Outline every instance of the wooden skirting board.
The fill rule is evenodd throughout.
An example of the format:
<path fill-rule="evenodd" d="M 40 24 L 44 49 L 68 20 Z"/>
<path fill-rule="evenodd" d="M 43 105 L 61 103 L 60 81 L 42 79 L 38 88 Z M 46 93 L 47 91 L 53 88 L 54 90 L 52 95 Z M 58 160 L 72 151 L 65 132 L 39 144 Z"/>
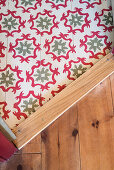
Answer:
<path fill-rule="evenodd" d="M 16 127 L 13 130 L 17 138 L 13 141 L 19 149 L 20 149 L 37 135 L 54 121 L 59 117 L 75 103 L 78 101 L 88 93 L 94 88 L 102 81 L 114 72 L 114 57 L 112 54 L 108 54 L 85 73 L 78 78 L 69 85 L 61 92 L 40 108 L 34 113 L 27 118 L 26 120 L 21 123 Z"/>

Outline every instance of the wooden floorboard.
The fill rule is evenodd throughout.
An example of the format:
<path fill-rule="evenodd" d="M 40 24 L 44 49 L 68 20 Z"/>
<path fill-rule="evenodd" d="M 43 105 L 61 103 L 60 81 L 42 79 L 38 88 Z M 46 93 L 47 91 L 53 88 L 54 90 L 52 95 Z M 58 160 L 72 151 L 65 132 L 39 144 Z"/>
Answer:
<path fill-rule="evenodd" d="M 114 107 L 114 74 L 113 74 L 100 84 L 79 102 L 72 107 L 61 117 L 51 125 L 47 128 L 44 131 L 28 144 L 20 151 L 10 158 L 6 163 L 0 164 L 0 170 L 113 170 L 114 168 Z"/>
<path fill-rule="evenodd" d="M 6 162 L 8 163 L 2 163 L 0 167 L 0 170 L 41 170 L 41 154 L 17 154 L 13 156 L 12 156 L 9 161 Z"/>
<path fill-rule="evenodd" d="M 63 116 L 55 122 L 48 128 L 44 131 L 42 133 L 42 157 L 43 163 L 42 161 L 43 166 L 43 170 L 71 170 L 69 169 L 76 170 L 80 170 L 80 161 L 79 148 L 79 144 L 78 129 L 77 114 L 76 105 L 70 109 L 66 112 L 64 116 Z"/>
<path fill-rule="evenodd" d="M 112 99 L 113 109 L 113 114 L 114 112 L 114 72 L 112 76 L 110 76 L 110 80 L 111 90 Z"/>
<path fill-rule="evenodd" d="M 113 112 L 112 97 L 110 85 L 110 78 L 107 78 L 106 80 L 99 85 L 91 92 L 79 102 L 78 103 L 78 115 L 79 131 L 80 145 L 81 165 L 81 170 L 113 170 L 114 168 L 114 117 Z"/>
<path fill-rule="evenodd" d="M 38 135 L 38 136 L 31 141 L 24 147 L 23 147 L 21 151 L 23 152 L 21 153 L 41 153 L 41 134 Z"/>
<path fill-rule="evenodd" d="M 78 127 L 77 110 L 76 104 L 75 106 L 67 111 L 65 116 L 62 116 L 62 118 L 60 118 L 58 127 L 59 129 L 59 134 L 58 132 L 59 137 L 59 141 L 60 145 L 59 150 L 59 158 L 60 170 L 64 169 L 67 170 L 71 169 L 74 170 L 80 170 L 80 161 L 79 144 Z"/>
<path fill-rule="evenodd" d="M 53 170 L 54 167 L 54 170 L 58 170 L 59 168 L 59 164 L 58 149 L 58 122 L 57 122 L 55 123 L 54 123 L 48 128 L 44 131 L 43 131 L 41 136 L 42 140 L 42 170 L 49 170 L 47 169 Z"/>

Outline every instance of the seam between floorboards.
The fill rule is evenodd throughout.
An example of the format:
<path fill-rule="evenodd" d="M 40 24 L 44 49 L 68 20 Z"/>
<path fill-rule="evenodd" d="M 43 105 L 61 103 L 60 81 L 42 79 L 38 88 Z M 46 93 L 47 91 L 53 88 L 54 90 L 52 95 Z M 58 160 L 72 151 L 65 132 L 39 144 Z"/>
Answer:
<path fill-rule="evenodd" d="M 109 76 L 110 83 L 111 95 L 112 101 L 112 105 L 113 113 L 114 115 L 114 104 L 112 91 L 112 87 L 111 78 Z"/>
<path fill-rule="evenodd" d="M 76 103 L 76 107 L 77 117 L 78 129 L 78 135 L 79 147 L 79 152 L 80 164 L 80 170 L 82 169 L 81 163 L 81 159 L 80 146 L 80 137 L 79 126 L 78 113 L 78 107 Z"/>
<path fill-rule="evenodd" d="M 14 153 L 14 155 L 18 155 L 31 154 L 37 154 L 42 155 L 42 153 L 37 152 L 35 153 Z"/>

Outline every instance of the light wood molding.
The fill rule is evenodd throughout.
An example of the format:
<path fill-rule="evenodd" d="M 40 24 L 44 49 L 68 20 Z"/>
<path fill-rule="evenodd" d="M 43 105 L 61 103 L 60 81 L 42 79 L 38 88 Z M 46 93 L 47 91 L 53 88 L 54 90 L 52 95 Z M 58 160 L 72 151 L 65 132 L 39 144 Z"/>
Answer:
<path fill-rule="evenodd" d="M 48 102 L 45 104 L 34 113 L 27 118 L 26 120 L 21 123 L 16 127 L 13 130 L 17 138 L 14 141 L 14 142 L 19 149 L 20 149 L 37 135 L 44 129 L 48 126 L 59 117 L 75 103 L 88 93 L 94 88 L 103 80 L 114 72 L 114 57 L 112 54 L 108 54 L 102 59 L 98 62 L 91 68 L 85 73 L 78 78 L 69 85 L 61 92 L 58 94 Z"/>

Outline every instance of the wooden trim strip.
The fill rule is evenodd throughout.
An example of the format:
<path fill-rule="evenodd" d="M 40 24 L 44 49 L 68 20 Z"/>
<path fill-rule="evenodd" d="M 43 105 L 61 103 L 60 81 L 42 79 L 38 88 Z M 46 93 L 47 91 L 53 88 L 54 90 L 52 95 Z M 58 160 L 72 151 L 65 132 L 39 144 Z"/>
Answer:
<path fill-rule="evenodd" d="M 19 149 L 20 149 L 37 135 L 44 129 L 48 126 L 55 120 L 60 116 L 67 110 L 75 103 L 78 101 L 89 92 L 98 84 L 104 79 L 110 75 L 114 72 L 114 57 L 112 54 L 108 54 L 85 73 L 78 78 L 69 85 L 61 92 L 58 94 L 48 102 L 45 104 L 34 113 L 27 118 L 26 120 L 21 123 L 16 127 L 13 130 L 17 138 L 14 141 L 14 142 Z"/>

